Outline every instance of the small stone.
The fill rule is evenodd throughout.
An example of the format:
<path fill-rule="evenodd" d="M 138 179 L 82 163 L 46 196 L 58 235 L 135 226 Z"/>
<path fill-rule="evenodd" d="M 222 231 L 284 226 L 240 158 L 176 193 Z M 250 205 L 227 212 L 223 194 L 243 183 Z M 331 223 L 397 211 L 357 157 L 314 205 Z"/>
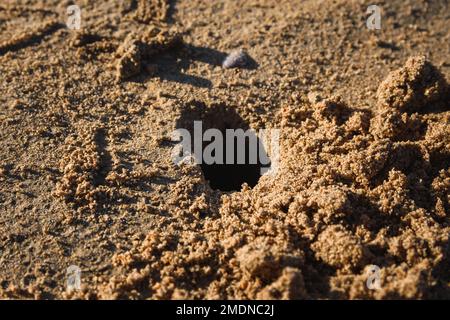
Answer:
<path fill-rule="evenodd" d="M 232 51 L 225 59 L 222 64 L 223 68 L 235 68 L 244 67 L 249 64 L 250 60 L 249 56 L 248 55 L 245 51 L 241 49 L 237 49 L 237 50 Z"/>

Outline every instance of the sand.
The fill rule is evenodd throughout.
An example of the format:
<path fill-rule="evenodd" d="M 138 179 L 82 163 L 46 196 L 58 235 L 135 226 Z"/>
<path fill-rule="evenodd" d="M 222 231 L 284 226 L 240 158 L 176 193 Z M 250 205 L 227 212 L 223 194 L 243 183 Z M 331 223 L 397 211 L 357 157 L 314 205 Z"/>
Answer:
<path fill-rule="evenodd" d="M 7 0 L 0 5 L 0 297 L 27 299 L 280 299 L 450 299 L 450 194 L 450 92 L 449 1 L 381 1 L 382 29 L 369 31 L 366 26 L 368 1 L 293 1 L 281 0 L 217 1 L 78 1 L 82 9 L 81 31 L 65 27 L 67 1 Z M 200 164 L 175 164 L 170 156 L 175 144 L 170 134 L 177 128 L 190 126 L 194 120 L 204 119 L 209 127 L 280 128 L 280 161 L 276 174 L 262 176 L 257 183 L 232 191 L 215 190 L 222 176 L 246 174 L 242 171 L 213 171 L 215 182 L 208 182 Z M 81 290 L 66 291 L 66 269 L 73 264 L 82 270 Z M 228 53 L 244 49 L 250 62 L 232 69 L 221 66 Z M 380 288 L 372 291 L 366 284 L 372 264 L 379 268 Z"/>

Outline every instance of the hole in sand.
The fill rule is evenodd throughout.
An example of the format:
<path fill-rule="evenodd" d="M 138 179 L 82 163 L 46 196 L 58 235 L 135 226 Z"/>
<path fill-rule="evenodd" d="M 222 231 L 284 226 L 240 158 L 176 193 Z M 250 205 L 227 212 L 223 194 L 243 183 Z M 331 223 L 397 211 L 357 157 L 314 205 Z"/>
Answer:
<path fill-rule="evenodd" d="M 251 130 L 248 124 L 233 108 L 220 104 L 206 106 L 202 103 L 196 102 L 187 108 L 181 118 L 178 127 L 185 128 L 191 133 L 191 148 L 195 151 L 195 143 L 200 140 L 202 159 L 199 163 L 205 178 L 209 183 L 212 189 L 224 191 L 240 191 L 242 184 L 246 183 L 252 188 L 258 183 L 259 179 L 266 168 L 270 167 L 270 159 L 261 140 L 256 131 Z M 199 154 L 195 152 L 198 163 Z M 198 132 L 202 132 L 199 140 Z"/>

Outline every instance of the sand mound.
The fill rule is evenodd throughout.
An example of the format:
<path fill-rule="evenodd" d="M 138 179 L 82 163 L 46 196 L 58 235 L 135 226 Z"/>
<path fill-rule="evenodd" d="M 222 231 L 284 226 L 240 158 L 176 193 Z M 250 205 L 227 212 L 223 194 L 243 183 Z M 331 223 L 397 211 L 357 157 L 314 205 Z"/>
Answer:
<path fill-rule="evenodd" d="M 393 108 L 403 112 L 410 112 L 422 110 L 431 104 L 445 97 L 448 86 L 442 74 L 423 56 L 416 56 L 408 59 L 404 67 L 389 74 L 387 78 L 381 83 L 378 89 L 377 96 L 379 106 L 383 108 Z"/>
<path fill-rule="evenodd" d="M 116 78 L 119 80 L 124 80 L 137 75 L 141 72 L 142 66 L 145 61 L 155 56 L 173 48 L 182 42 L 180 34 L 173 30 L 165 28 L 161 29 L 156 27 L 151 27 L 139 33 L 130 34 L 118 48 L 116 54 Z M 146 71 L 149 71 L 152 65 L 147 63 Z M 150 70 L 150 76 L 155 72 Z"/>
<path fill-rule="evenodd" d="M 448 119 L 447 111 L 436 115 L 400 113 L 413 107 L 426 108 L 426 104 L 444 98 L 446 83 L 433 66 L 421 58 L 411 58 L 400 71 L 392 72 L 380 87 L 377 97 L 390 103 L 373 114 L 348 107 L 342 100 L 333 98 L 283 108 L 280 114 L 280 123 L 283 129 L 281 167 L 275 178 L 263 177 L 254 189 L 244 188 L 240 193 L 222 194 L 219 204 L 210 202 L 214 195 L 204 190 L 196 200 L 185 199 L 180 209 L 186 208 L 194 218 L 193 230 L 166 231 L 158 234 L 153 233 L 127 253 L 115 256 L 116 276 L 99 285 L 97 291 L 86 290 L 80 297 L 117 298 L 145 297 L 160 298 L 242 298 L 287 299 L 320 297 L 349 298 L 382 298 L 411 297 L 420 298 L 441 296 L 448 286 L 443 280 L 449 275 L 444 267 L 449 248 L 449 152 L 448 125 L 442 125 L 444 119 Z M 372 291 L 365 285 L 370 264 L 380 267 L 381 289 Z M 187 170 L 193 177 L 199 173 L 195 166 Z M 407 83 L 408 90 L 399 92 L 400 83 Z M 197 187 L 206 182 L 197 179 Z M 394 100 L 380 97 L 396 96 Z"/>

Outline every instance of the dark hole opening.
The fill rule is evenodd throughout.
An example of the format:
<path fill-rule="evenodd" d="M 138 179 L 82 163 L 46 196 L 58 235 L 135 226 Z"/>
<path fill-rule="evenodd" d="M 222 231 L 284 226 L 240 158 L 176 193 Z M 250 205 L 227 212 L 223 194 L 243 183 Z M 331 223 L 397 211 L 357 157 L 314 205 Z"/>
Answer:
<path fill-rule="evenodd" d="M 250 139 L 245 139 L 245 144 L 244 148 L 245 152 L 245 163 L 241 164 L 237 163 L 238 157 L 237 158 L 238 148 L 238 139 L 235 139 L 234 148 L 234 160 L 232 164 L 226 164 L 226 155 L 230 152 L 228 142 L 224 138 L 223 143 L 224 156 L 223 154 L 223 164 L 216 164 L 218 163 L 210 164 L 202 163 L 201 166 L 205 179 L 209 181 L 211 188 L 226 191 L 240 190 L 243 183 L 247 183 L 250 187 L 254 187 L 258 183 L 261 173 L 262 166 L 260 162 L 253 164 L 250 161 Z M 203 149 L 209 144 L 206 143 L 203 148 Z M 228 127 L 225 129 L 236 129 Z M 225 132 L 223 132 L 223 133 L 225 137 Z"/>
<path fill-rule="evenodd" d="M 204 160 L 200 165 L 205 178 L 209 183 L 212 189 L 224 191 L 240 191 L 242 184 L 247 183 L 249 187 L 253 188 L 258 182 L 263 171 L 270 166 L 269 158 L 262 142 L 259 138 L 257 132 L 250 130 L 249 126 L 233 108 L 222 105 L 222 104 L 207 106 L 202 103 L 196 102 L 186 110 L 185 115 L 182 119 L 183 126 L 191 132 L 192 141 L 191 145 L 194 146 L 194 121 L 202 121 L 202 135 L 209 129 L 218 129 L 222 134 L 222 144 L 219 139 L 216 146 L 220 144 L 224 153 L 221 156 L 211 151 L 209 154 L 217 159 L 222 158 L 222 164 L 218 163 L 207 164 Z M 202 141 L 202 155 L 205 155 L 206 148 L 216 141 L 213 137 L 210 141 Z M 232 129 L 234 134 L 227 137 L 227 129 Z M 240 156 L 241 162 L 238 161 L 238 156 Z M 237 129 L 242 129 L 242 131 L 234 131 Z"/>

